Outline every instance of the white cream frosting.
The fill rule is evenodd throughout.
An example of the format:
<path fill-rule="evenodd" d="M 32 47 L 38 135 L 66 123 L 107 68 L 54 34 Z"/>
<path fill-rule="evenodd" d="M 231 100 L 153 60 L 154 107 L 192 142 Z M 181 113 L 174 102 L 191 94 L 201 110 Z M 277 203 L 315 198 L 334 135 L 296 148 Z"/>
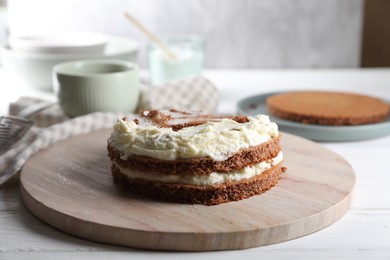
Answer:
<path fill-rule="evenodd" d="M 276 124 L 270 121 L 268 116 L 264 115 L 259 115 L 254 117 L 248 117 L 249 122 L 243 123 L 239 123 L 230 119 L 223 119 L 217 122 L 208 122 L 204 124 L 196 126 L 183 128 L 178 131 L 174 131 L 170 128 L 163 128 L 150 124 L 137 124 L 132 121 L 118 120 L 108 141 L 115 148 L 120 151 L 122 155 L 122 159 L 126 159 L 131 155 L 141 155 L 163 160 L 174 160 L 180 158 L 188 158 L 211 157 L 212 159 L 220 161 L 225 160 L 240 150 L 258 145 L 263 143 L 278 135 L 278 128 Z"/>
<path fill-rule="evenodd" d="M 192 176 L 184 175 L 185 176 L 177 175 L 164 175 L 157 173 L 147 173 L 140 171 L 133 170 L 126 168 L 117 165 L 121 172 L 130 178 L 135 179 L 149 180 L 150 181 L 167 183 L 184 184 L 197 185 L 202 186 L 220 184 L 248 179 L 261 174 L 273 166 L 280 164 L 283 160 L 283 153 L 279 152 L 277 156 L 270 160 L 261 162 L 257 165 L 244 167 L 244 168 L 227 173 L 223 173 L 213 172 L 208 175 L 190 175 Z"/>

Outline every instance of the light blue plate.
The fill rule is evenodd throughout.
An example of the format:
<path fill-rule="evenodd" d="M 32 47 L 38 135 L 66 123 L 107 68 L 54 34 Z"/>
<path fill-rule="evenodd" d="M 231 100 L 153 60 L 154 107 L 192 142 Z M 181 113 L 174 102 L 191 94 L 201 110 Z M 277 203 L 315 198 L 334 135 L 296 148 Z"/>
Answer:
<path fill-rule="evenodd" d="M 286 120 L 273 116 L 268 113 L 266 102 L 267 97 L 282 92 L 274 92 L 270 93 L 258 95 L 246 98 L 238 102 L 237 107 L 237 113 L 251 116 L 259 114 L 266 114 L 270 116 L 271 121 L 277 123 L 279 127 L 279 130 L 304 137 L 316 141 L 330 142 L 353 141 L 365 140 L 382 137 L 390 134 L 390 116 L 387 117 L 386 120 L 380 123 L 355 126 L 326 126 L 303 124 Z"/>

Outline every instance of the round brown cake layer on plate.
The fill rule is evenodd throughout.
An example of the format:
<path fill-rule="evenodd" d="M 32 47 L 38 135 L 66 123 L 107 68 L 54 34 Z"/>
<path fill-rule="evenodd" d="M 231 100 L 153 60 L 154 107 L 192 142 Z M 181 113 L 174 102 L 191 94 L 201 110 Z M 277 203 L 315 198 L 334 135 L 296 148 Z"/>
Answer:
<path fill-rule="evenodd" d="M 171 202 L 191 204 L 218 205 L 218 204 L 245 199 L 263 193 L 272 187 L 277 184 L 285 168 L 280 164 L 273 167 L 259 175 L 252 178 L 239 181 L 222 184 L 203 186 L 183 184 L 175 184 L 156 182 L 138 179 L 132 179 L 121 173 L 115 164 L 112 164 L 112 172 L 114 183 L 126 191 L 136 195 L 140 195 L 154 199 Z"/>
<path fill-rule="evenodd" d="M 266 102 L 270 113 L 278 117 L 293 121 L 309 124 L 330 125 L 358 125 L 376 123 L 384 120 L 388 117 L 390 109 L 390 105 L 379 99 L 365 95 L 351 93 L 335 92 L 307 91 L 291 92 L 273 95 L 268 98 Z"/>
<path fill-rule="evenodd" d="M 109 158 L 116 163 L 124 168 L 131 169 L 147 172 L 157 172 L 162 174 L 185 175 L 201 175 L 208 174 L 212 172 L 216 172 L 225 173 L 237 169 L 258 164 L 259 162 L 268 160 L 274 158 L 281 151 L 281 147 L 280 143 L 281 135 L 276 136 L 267 142 L 250 148 L 241 150 L 226 160 L 222 161 L 216 161 L 209 157 L 171 160 L 163 160 L 142 156 L 133 155 L 128 157 L 126 160 L 121 159 L 121 153 L 109 144 L 107 146 Z"/>

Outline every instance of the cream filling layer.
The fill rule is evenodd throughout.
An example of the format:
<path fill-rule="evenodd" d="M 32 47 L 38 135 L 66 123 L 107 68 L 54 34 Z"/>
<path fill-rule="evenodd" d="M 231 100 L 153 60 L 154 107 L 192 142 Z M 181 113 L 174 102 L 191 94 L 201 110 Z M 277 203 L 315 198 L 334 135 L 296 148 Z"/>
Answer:
<path fill-rule="evenodd" d="M 180 158 L 191 158 L 210 157 L 217 161 L 221 161 L 225 160 L 240 150 L 259 145 L 279 135 L 277 124 L 270 122 L 268 115 L 258 115 L 254 117 L 248 117 L 249 122 L 243 123 L 239 123 L 233 120 L 227 118 L 217 122 L 208 122 L 204 124 L 196 126 L 183 128 L 178 131 L 174 131 L 170 128 L 162 128 L 146 122 L 138 124 L 132 121 L 118 120 L 108 141 L 113 147 L 121 152 L 121 158 L 125 160 L 131 155 L 140 155 L 154 158 L 162 160 L 174 160 Z"/>
<path fill-rule="evenodd" d="M 120 170 L 124 174 L 128 177 L 134 179 L 139 179 L 151 181 L 167 183 L 184 184 L 197 185 L 202 186 L 220 184 L 248 179 L 261 174 L 272 167 L 279 164 L 283 161 L 283 153 L 279 152 L 277 156 L 270 160 L 261 162 L 257 165 L 244 167 L 243 169 L 237 170 L 227 173 L 223 173 L 213 172 L 208 175 L 193 175 L 189 176 L 173 175 L 164 175 L 156 173 L 145 173 L 140 171 L 127 169 L 122 167 L 117 164 L 116 165 Z"/>

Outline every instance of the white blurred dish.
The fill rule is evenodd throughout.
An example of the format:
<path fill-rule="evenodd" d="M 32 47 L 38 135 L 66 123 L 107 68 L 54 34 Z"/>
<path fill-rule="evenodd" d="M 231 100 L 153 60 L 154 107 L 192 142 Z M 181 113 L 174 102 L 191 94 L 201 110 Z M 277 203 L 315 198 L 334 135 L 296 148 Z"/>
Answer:
<path fill-rule="evenodd" d="M 136 62 L 139 46 L 134 40 L 127 38 L 109 36 L 107 42 L 104 53 L 98 54 L 85 53 L 63 54 L 41 53 L 35 53 L 15 51 L 6 46 L 0 47 L 0 52 L 1 64 L 8 70 L 31 86 L 44 90 L 52 91 L 52 70 L 55 65 L 66 61 L 92 59 L 115 59 Z"/>
<path fill-rule="evenodd" d="M 37 35 L 11 36 L 8 40 L 9 46 L 12 50 L 20 52 L 49 53 L 103 53 L 107 42 L 107 36 L 100 33 L 89 32 L 73 31 L 66 32 L 62 32 L 46 34 Z"/>

